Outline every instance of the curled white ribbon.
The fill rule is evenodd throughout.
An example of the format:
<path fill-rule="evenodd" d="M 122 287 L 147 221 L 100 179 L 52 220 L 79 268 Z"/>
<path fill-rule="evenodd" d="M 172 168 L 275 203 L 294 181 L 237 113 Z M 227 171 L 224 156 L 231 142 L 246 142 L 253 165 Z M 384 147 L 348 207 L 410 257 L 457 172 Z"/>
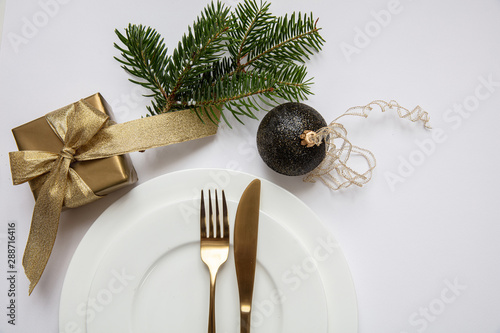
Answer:
<path fill-rule="evenodd" d="M 304 182 L 316 182 L 318 179 L 334 191 L 354 185 L 361 187 L 370 181 L 372 176 L 372 172 L 376 165 L 376 160 L 374 155 L 368 150 L 351 144 L 347 137 L 347 131 L 342 124 L 337 122 L 341 117 L 348 116 L 358 116 L 367 118 L 370 112 L 374 107 L 378 106 L 382 112 L 389 110 L 395 110 L 401 119 L 407 119 L 413 122 L 423 121 L 424 128 L 430 129 L 428 113 L 418 106 L 411 111 L 401 106 L 395 101 L 386 102 L 381 100 L 376 100 L 364 106 L 360 106 L 352 107 L 334 120 L 327 126 L 315 132 L 308 131 L 301 135 L 303 145 L 311 146 L 314 145 L 319 145 L 324 141 L 326 145 L 327 154 L 324 160 L 310 173 L 304 177 Z M 349 161 L 352 155 L 356 155 L 362 157 L 366 163 L 366 168 L 362 171 L 358 171 L 349 165 Z"/>

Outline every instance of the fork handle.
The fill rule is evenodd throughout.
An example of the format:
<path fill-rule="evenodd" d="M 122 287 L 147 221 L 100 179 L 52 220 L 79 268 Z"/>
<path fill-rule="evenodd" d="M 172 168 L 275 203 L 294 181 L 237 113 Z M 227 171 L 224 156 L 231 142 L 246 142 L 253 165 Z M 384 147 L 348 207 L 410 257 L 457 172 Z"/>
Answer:
<path fill-rule="evenodd" d="M 240 333 L 250 333 L 251 315 L 250 309 L 246 311 L 242 310 L 240 312 Z"/>
<path fill-rule="evenodd" d="M 211 271 L 210 273 L 210 297 L 209 310 L 208 329 L 208 333 L 216 333 L 215 314 L 215 290 L 216 276 L 217 272 L 212 273 Z"/>

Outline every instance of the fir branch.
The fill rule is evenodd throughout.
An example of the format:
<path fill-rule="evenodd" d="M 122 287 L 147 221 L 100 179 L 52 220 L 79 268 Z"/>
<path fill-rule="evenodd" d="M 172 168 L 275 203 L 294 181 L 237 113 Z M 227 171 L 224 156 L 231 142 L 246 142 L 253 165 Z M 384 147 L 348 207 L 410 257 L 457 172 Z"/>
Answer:
<path fill-rule="evenodd" d="M 128 25 L 125 36 L 116 30 L 116 34 L 125 47 L 114 45 L 122 54 L 122 59 L 116 58 L 127 72 L 143 80 L 139 81 L 130 79 L 133 83 L 139 84 L 152 91 L 150 97 L 154 97 L 151 108 L 147 108 L 152 115 L 170 111 L 177 102 L 177 96 L 189 91 L 189 87 L 199 80 L 200 76 L 211 70 L 210 64 L 217 61 L 224 51 L 227 39 L 226 32 L 232 25 L 229 16 L 229 10 L 219 2 L 216 5 L 212 4 L 206 7 L 201 15 L 194 23 L 192 28 L 188 26 L 188 32 L 184 35 L 171 56 L 167 55 L 167 49 L 158 32 L 150 27 L 146 28 L 141 25 Z"/>
<path fill-rule="evenodd" d="M 196 106 L 202 106 L 223 105 L 226 103 L 231 102 L 235 105 L 234 103 L 241 100 L 254 95 L 261 94 L 274 91 L 275 87 L 275 83 L 264 78 L 245 73 L 231 76 L 227 76 L 223 79 L 218 80 L 212 84 L 207 84 L 203 87 L 193 93 L 194 100 L 196 101 Z M 188 106 L 188 103 L 183 102 L 184 106 Z"/>
<path fill-rule="evenodd" d="M 289 101 L 298 101 L 307 99 L 307 96 L 312 94 L 310 88 L 312 83 L 312 79 L 306 79 L 307 73 L 307 69 L 305 65 L 298 65 L 294 63 L 285 63 L 274 67 L 262 69 L 257 69 L 250 72 L 251 75 L 257 75 L 266 79 L 271 78 L 275 79 L 276 91 L 276 95 L 279 97 Z"/>
<path fill-rule="evenodd" d="M 200 18 L 193 24 L 193 28 L 188 27 L 188 33 L 184 35 L 176 50 L 174 51 L 173 60 L 166 69 L 171 76 L 176 79 L 171 91 L 167 102 L 167 106 L 165 111 L 169 111 L 171 107 L 176 101 L 177 94 L 189 91 L 189 87 L 196 83 L 203 74 L 211 70 L 210 64 L 217 61 L 224 51 L 225 45 L 227 38 L 225 34 L 230 27 L 230 22 L 228 18 L 229 9 L 225 8 L 219 1 L 216 7 L 213 3 L 205 9 Z"/>
<path fill-rule="evenodd" d="M 129 79 L 132 82 L 140 85 L 152 91 L 150 97 L 154 97 L 157 104 L 162 108 L 166 103 L 169 93 L 168 76 L 165 75 L 165 69 L 170 60 L 170 56 L 167 55 L 167 49 L 162 38 L 154 29 L 129 24 L 126 30 L 126 36 L 122 35 L 117 29 L 115 32 L 120 40 L 126 47 L 126 50 L 115 43 L 114 46 L 122 52 L 123 59 L 115 58 L 128 73 L 144 81 Z"/>
<path fill-rule="evenodd" d="M 260 7 L 250 6 L 246 0 L 243 4 L 239 4 L 233 16 L 236 23 L 236 27 L 231 35 L 233 39 L 233 43 L 237 43 L 242 51 L 235 55 L 238 65 L 237 71 L 246 70 L 251 66 L 274 66 L 278 63 L 295 61 L 303 63 L 310 58 L 308 54 L 320 51 L 324 41 L 319 33 L 320 29 L 317 25 L 317 21 L 313 18 L 312 13 L 308 16 L 294 13 L 289 17 L 275 17 L 266 12 L 270 6 L 266 3 L 262 3 Z M 243 56 L 246 56 L 246 63 L 241 63 Z"/>
<path fill-rule="evenodd" d="M 239 71 L 243 69 L 241 62 L 242 60 L 252 49 L 253 44 L 261 38 L 263 33 L 262 29 L 272 24 L 275 18 L 267 12 L 271 4 L 263 3 L 258 7 L 255 1 L 246 1 L 238 4 L 233 15 L 233 19 L 236 24 L 231 34 L 233 40 L 228 50 L 237 63 L 237 70 Z"/>
<path fill-rule="evenodd" d="M 304 15 L 303 19 L 300 14 L 296 17 L 293 13 L 290 19 L 285 18 L 278 18 L 272 28 L 267 31 L 267 37 L 262 39 L 263 41 L 254 47 L 248 56 L 248 62 L 243 66 L 258 66 L 263 64 L 266 66 L 271 66 L 275 65 L 276 61 L 285 62 L 292 62 L 294 61 L 302 63 L 309 59 L 309 54 L 320 51 L 324 41 L 319 34 L 320 29 L 316 27 L 316 23 L 313 19 L 312 14 L 309 18 Z"/>
<path fill-rule="evenodd" d="M 124 69 L 137 79 L 129 80 L 146 88 L 152 92 L 148 96 L 153 98 L 151 107 L 147 107 L 151 115 L 192 107 L 199 117 L 201 112 L 207 114 L 212 121 L 217 122 L 216 109 L 222 111 L 223 106 L 239 121 L 241 116 L 257 119 L 253 111 L 277 105 L 277 99 L 296 101 L 304 100 L 310 95 L 312 80 L 307 78 L 307 70 L 304 63 L 312 53 L 320 51 L 324 41 L 312 15 L 293 14 L 290 16 L 276 17 L 269 13 L 270 4 L 263 2 L 258 4 L 256 0 L 244 0 L 232 12 L 218 1 L 207 6 L 184 35 L 171 55 L 167 55 L 167 49 L 160 34 L 151 28 L 140 25 L 129 25 L 124 34 L 116 31 L 117 36 L 124 46 L 114 45 L 121 52 L 122 58 L 114 58 L 121 63 Z M 227 122 L 225 115 L 221 113 L 223 119 Z"/>

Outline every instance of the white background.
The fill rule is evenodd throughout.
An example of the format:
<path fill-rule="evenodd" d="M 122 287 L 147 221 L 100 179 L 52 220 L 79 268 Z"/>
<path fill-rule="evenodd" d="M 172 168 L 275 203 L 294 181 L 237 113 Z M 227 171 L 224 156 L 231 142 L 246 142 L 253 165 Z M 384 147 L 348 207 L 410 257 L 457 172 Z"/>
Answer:
<path fill-rule="evenodd" d="M 395 100 L 410 110 L 419 105 L 429 112 L 434 131 L 424 130 L 421 125 L 398 119 L 393 112 L 381 113 L 375 109 L 368 119 L 344 118 L 351 142 L 374 152 L 378 163 L 372 180 L 367 186 L 334 192 L 319 183 L 304 183 L 300 177 L 281 176 L 270 170 L 257 155 L 255 140 L 258 122 L 247 119 L 245 127 L 235 122 L 233 131 L 223 124 L 216 137 L 130 154 L 142 183 L 162 174 L 189 168 L 212 167 L 238 169 L 272 181 L 295 194 L 314 210 L 327 225 L 340 243 L 350 267 L 358 296 L 360 333 L 411 333 L 415 332 L 500 333 L 500 229 L 499 178 L 500 156 L 498 127 L 500 123 L 500 1 L 496 0 L 319 1 L 275 0 L 270 8 L 274 15 L 294 11 L 314 12 L 326 41 L 323 51 L 308 62 L 310 76 L 314 77 L 313 96 L 306 102 L 322 114 L 328 123 L 351 106 L 364 105 L 376 99 Z M 142 117 L 148 102 L 138 97 L 140 93 L 114 59 L 115 28 L 122 30 L 129 22 L 150 25 L 162 34 L 171 50 L 207 2 L 200 0 L 170 1 L 93 0 L 9 1 L 6 5 L 0 57 L 0 179 L 1 183 L 0 260 L 0 332 L 57 332 L 59 298 L 65 272 L 73 253 L 86 231 L 105 209 L 130 189 L 118 191 L 95 203 L 63 213 L 56 243 L 43 277 L 32 295 L 27 297 L 28 283 L 20 266 L 17 278 L 17 326 L 7 325 L 6 243 L 7 222 L 16 222 L 18 258 L 20 263 L 29 229 L 33 199 L 28 185 L 12 186 L 7 152 L 17 150 L 10 129 L 99 91 L 112 104 L 116 120 L 121 122 Z M 27 23 L 40 25 L 27 33 Z M 228 5 L 237 4 L 235 0 L 225 0 Z"/>

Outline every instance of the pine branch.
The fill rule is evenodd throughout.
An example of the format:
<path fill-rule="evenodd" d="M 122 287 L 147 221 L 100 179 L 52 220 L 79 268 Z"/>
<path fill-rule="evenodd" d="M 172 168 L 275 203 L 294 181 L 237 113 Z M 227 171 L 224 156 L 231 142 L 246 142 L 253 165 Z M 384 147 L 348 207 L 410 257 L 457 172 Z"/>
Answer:
<path fill-rule="evenodd" d="M 266 38 L 250 52 L 247 63 L 243 66 L 260 66 L 258 65 L 272 66 L 277 60 L 283 62 L 290 62 L 294 61 L 302 63 L 309 59 L 309 54 L 313 54 L 320 51 L 324 41 L 319 34 L 319 28 L 317 28 L 311 16 L 308 20 L 306 16 L 302 20 L 300 14 L 295 22 L 295 16 L 293 13 L 289 22 L 286 16 L 278 19 L 273 28 L 268 30 Z"/>
<path fill-rule="evenodd" d="M 169 96 L 166 110 L 167 112 L 176 101 L 177 94 L 183 94 L 187 91 L 190 91 L 189 87 L 195 84 L 200 78 L 204 74 L 212 69 L 211 64 L 217 61 L 224 51 L 227 38 L 226 33 L 230 28 L 231 24 L 228 18 L 229 9 L 225 8 L 219 1 L 216 6 L 212 5 L 208 6 L 194 24 L 192 30 L 189 26 L 188 34 L 184 35 L 173 55 L 172 60 L 167 68 L 167 72 L 175 79 L 175 85 L 173 86 Z"/>
<path fill-rule="evenodd" d="M 122 64 L 124 69 L 132 75 L 137 77 L 143 81 L 129 80 L 134 83 L 139 84 L 152 91 L 150 97 L 154 97 L 152 108 L 148 108 L 151 115 L 167 112 L 178 102 L 177 97 L 182 95 L 206 72 L 211 70 L 210 64 L 217 61 L 224 51 L 227 40 L 226 31 L 232 26 L 229 17 L 229 10 L 219 2 L 216 5 L 212 4 L 206 7 L 201 15 L 194 23 L 192 28 L 188 26 L 188 31 L 182 38 L 172 56 L 167 55 L 167 49 L 158 32 L 150 27 L 146 28 L 141 25 L 128 25 L 125 36 L 116 30 L 116 34 L 125 47 L 115 44 L 116 48 L 121 51 L 123 60 L 115 57 Z"/>
<path fill-rule="evenodd" d="M 124 35 L 116 31 L 117 36 L 124 46 L 114 45 L 121 52 L 122 58 L 115 58 L 128 73 L 137 78 L 129 80 L 146 88 L 152 92 L 148 96 L 153 98 L 151 107 L 147 107 L 151 115 L 188 108 L 193 108 L 198 115 L 202 112 L 215 122 L 219 122 L 213 108 L 221 110 L 224 106 L 239 122 L 241 117 L 257 118 L 253 111 L 278 105 L 277 99 L 296 101 L 305 100 L 311 93 L 311 79 L 307 79 L 307 70 L 304 63 L 312 53 L 320 51 L 324 41 L 321 36 L 312 15 L 296 15 L 276 17 L 269 13 L 269 4 L 265 2 L 258 4 L 256 0 L 244 0 L 232 12 L 218 1 L 207 6 L 184 35 L 171 55 L 167 55 L 167 49 L 159 33 L 151 28 L 140 25 L 129 25 Z M 223 119 L 227 122 L 225 115 L 221 113 Z"/>
<path fill-rule="evenodd" d="M 312 94 L 311 89 L 312 79 L 306 79 L 307 73 L 307 69 L 305 65 L 298 65 L 294 63 L 285 63 L 274 67 L 262 69 L 256 69 L 248 73 L 251 75 L 256 75 L 265 78 L 274 78 L 276 87 L 276 95 L 281 98 L 291 101 L 298 101 L 307 99 L 307 96 Z"/>
<path fill-rule="evenodd" d="M 169 95 L 169 77 L 165 75 L 165 69 L 170 61 L 170 56 L 167 55 L 167 49 L 162 38 L 154 29 L 129 24 L 126 30 L 126 36 L 122 35 L 118 30 L 114 30 L 121 42 L 125 45 L 127 49 L 122 48 L 115 43 L 114 46 L 122 52 L 123 59 L 115 58 L 128 73 L 144 81 L 129 79 L 132 82 L 140 85 L 152 91 L 150 97 L 154 97 L 155 101 L 159 108 L 163 108 Z"/>
<path fill-rule="evenodd" d="M 266 94 L 275 90 L 275 82 L 265 78 L 245 73 L 236 75 L 226 76 L 210 84 L 205 84 L 193 93 L 193 97 L 196 102 L 196 107 L 217 106 L 225 105 L 229 103 L 233 106 L 237 107 L 244 106 L 245 102 L 244 100 L 252 96 L 260 94 Z M 234 114 L 246 115 L 256 119 L 252 112 L 244 111 L 240 113 L 235 111 Z M 183 106 L 189 106 L 187 103 Z"/>
<path fill-rule="evenodd" d="M 250 5 L 246 2 L 238 5 L 237 9 L 234 14 L 234 19 L 237 24 L 235 30 L 231 35 L 233 39 L 233 43 L 237 43 L 242 51 L 235 55 L 239 65 L 237 71 L 248 70 L 248 67 L 273 66 L 277 63 L 297 61 L 303 63 L 309 59 L 309 54 L 320 51 L 324 41 L 319 33 L 320 29 L 317 26 L 311 12 L 310 16 L 293 13 L 289 19 L 287 15 L 283 17 L 274 17 L 267 13 L 269 6 L 266 2 L 257 8 Z M 244 55 L 247 62 L 241 63 Z"/>
<path fill-rule="evenodd" d="M 267 12 L 271 4 L 263 3 L 258 7 L 255 1 L 246 1 L 238 4 L 233 15 L 233 19 L 235 23 L 235 27 L 230 34 L 233 40 L 229 47 L 229 51 L 231 55 L 235 60 L 237 64 L 236 70 L 242 71 L 243 67 L 241 64 L 242 59 L 250 52 L 252 51 L 251 47 L 262 38 L 264 31 L 262 30 L 272 24 L 275 18 Z"/>

